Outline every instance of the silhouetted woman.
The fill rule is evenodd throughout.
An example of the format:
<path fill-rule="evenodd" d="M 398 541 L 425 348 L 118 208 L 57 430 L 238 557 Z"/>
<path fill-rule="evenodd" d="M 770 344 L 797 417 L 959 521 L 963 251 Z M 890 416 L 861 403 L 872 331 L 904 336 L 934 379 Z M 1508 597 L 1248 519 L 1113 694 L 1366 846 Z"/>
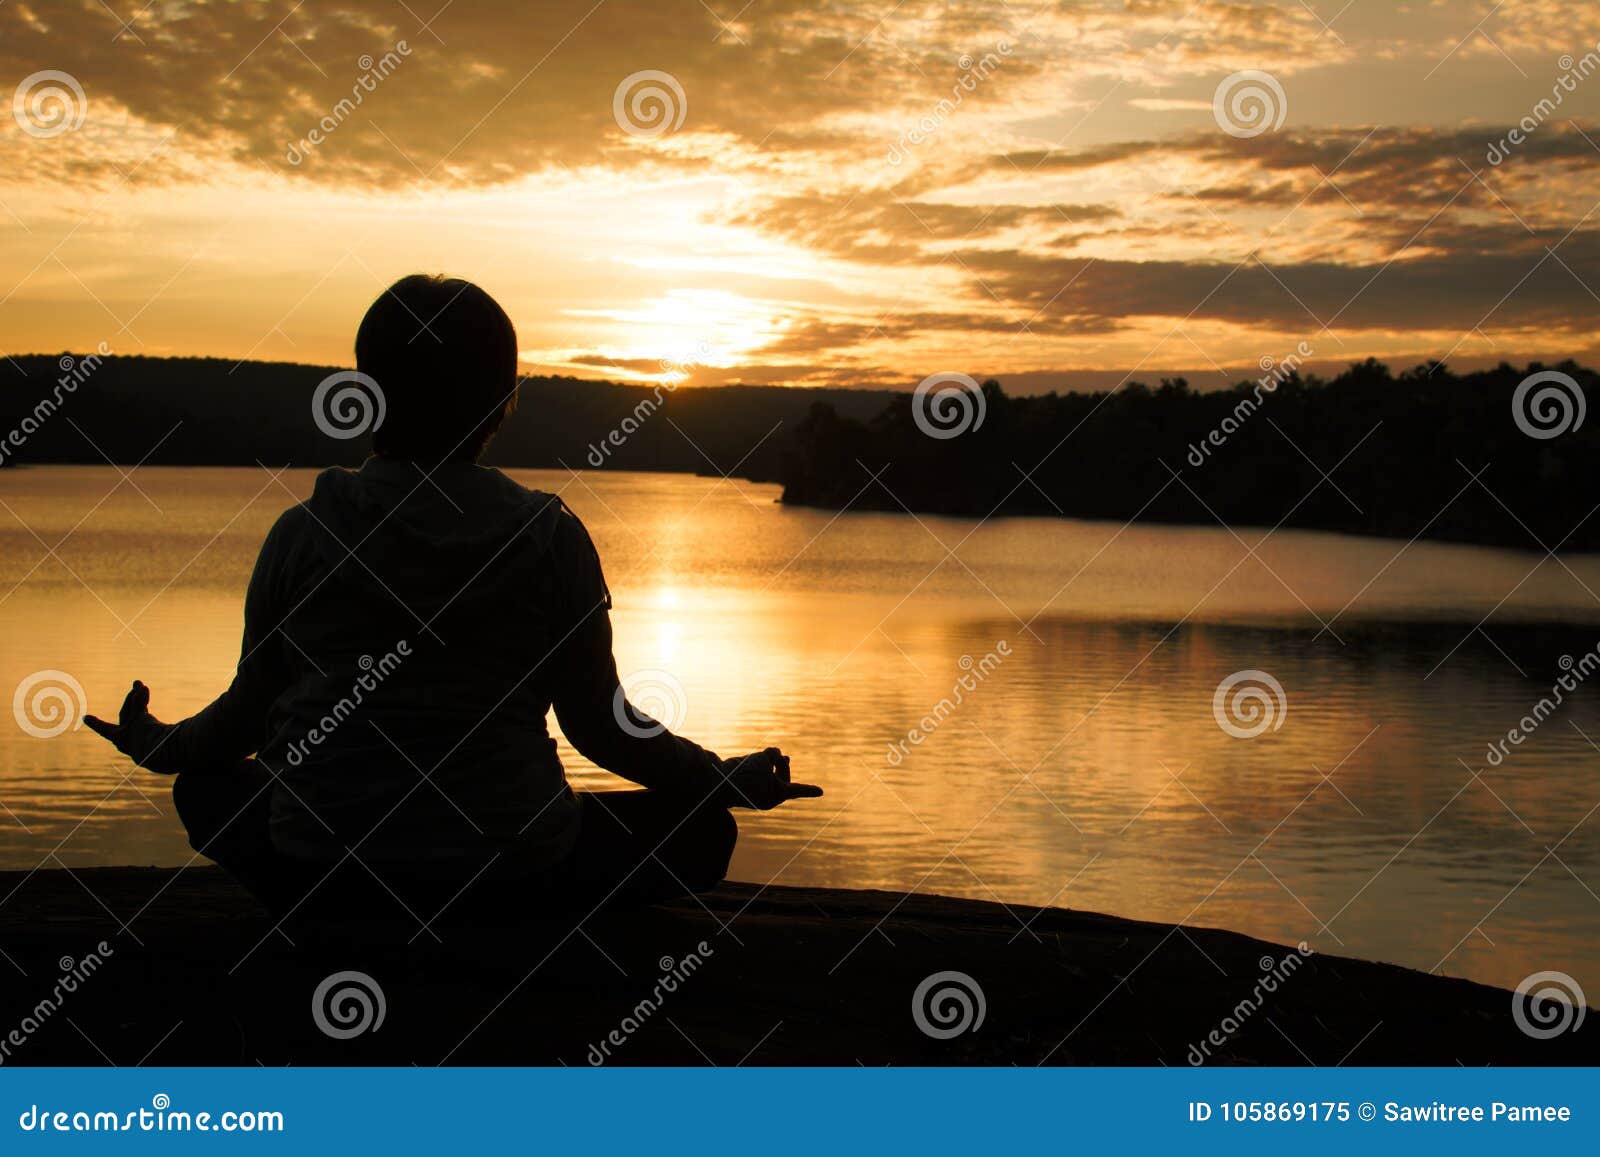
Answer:
<path fill-rule="evenodd" d="M 246 594 L 242 653 L 232 685 L 203 711 L 177 724 L 162 724 L 149 713 L 149 690 L 136 681 L 115 724 L 90 716 L 86 723 L 146 769 L 175 775 L 174 802 L 195 849 L 219 862 L 280 915 L 326 901 L 425 905 L 421 918 L 481 900 L 529 914 L 658 900 L 714 887 L 724 876 L 738 833 L 729 806 L 768 808 L 821 790 L 790 782 L 787 758 L 776 748 L 726 761 L 637 712 L 623 695 L 612 653 L 611 600 L 594 546 L 580 521 L 556 496 L 528 489 L 476 461 L 517 401 L 517 339 L 510 319 L 487 293 L 466 281 L 415 275 L 390 286 L 368 310 L 356 338 L 357 374 L 319 390 L 317 403 L 370 408 L 375 452 L 359 470 L 329 469 L 318 476 L 312 497 L 282 514 L 264 542 Z M 596 764 L 644 787 L 640 792 L 574 793 L 545 722 L 552 706 L 569 742 Z"/>

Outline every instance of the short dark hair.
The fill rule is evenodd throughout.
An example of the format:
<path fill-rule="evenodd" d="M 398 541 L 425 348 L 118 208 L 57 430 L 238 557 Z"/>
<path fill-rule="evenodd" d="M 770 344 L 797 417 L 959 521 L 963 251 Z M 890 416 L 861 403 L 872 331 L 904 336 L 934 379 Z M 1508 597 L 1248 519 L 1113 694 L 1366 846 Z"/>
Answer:
<path fill-rule="evenodd" d="M 358 329 L 355 346 L 357 370 L 373 379 L 383 396 L 385 417 L 373 433 L 373 450 L 380 455 L 417 461 L 429 466 L 448 461 L 476 461 L 516 403 L 518 351 L 515 330 L 510 318 L 486 291 L 463 279 L 415 273 L 398 281 L 383 292 L 369 308 Z"/>

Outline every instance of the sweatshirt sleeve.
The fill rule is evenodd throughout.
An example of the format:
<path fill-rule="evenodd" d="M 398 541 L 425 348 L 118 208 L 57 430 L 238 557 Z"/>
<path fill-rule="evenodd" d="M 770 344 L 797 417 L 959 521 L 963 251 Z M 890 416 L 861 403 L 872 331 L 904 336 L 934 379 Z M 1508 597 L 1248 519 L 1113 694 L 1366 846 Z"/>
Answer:
<path fill-rule="evenodd" d="M 611 598 L 595 547 L 580 519 L 563 506 L 551 546 L 552 564 L 560 575 L 556 586 L 563 606 L 557 616 L 557 631 L 566 633 L 556 644 L 553 659 L 557 663 L 555 712 L 563 734 L 580 753 L 602 768 L 652 790 L 709 793 L 723 781 L 717 755 L 693 742 L 670 732 L 665 725 L 644 715 L 625 700 L 612 650 Z"/>
<path fill-rule="evenodd" d="M 268 709 L 294 678 L 279 629 L 289 609 L 288 561 L 302 509 L 296 506 L 281 516 L 264 541 L 247 588 L 241 654 L 231 685 L 202 711 L 172 726 L 137 763 L 151 770 L 169 774 L 184 772 L 222 772 L 256 751 L 266 736 Z"/>

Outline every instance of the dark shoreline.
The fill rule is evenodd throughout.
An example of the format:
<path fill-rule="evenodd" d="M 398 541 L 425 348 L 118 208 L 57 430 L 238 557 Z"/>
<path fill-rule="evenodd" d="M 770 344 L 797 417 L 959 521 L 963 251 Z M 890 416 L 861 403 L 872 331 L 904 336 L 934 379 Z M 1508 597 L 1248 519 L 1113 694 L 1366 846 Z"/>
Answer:
<path fill-rule="evenodd" d="M 1600 530 L 1584 497 L 1600 490 L 1600 431 L 1582 428 L 1587 396 L 1600 389 L 1595 373 L 1568 360 L 1558 367 L 1501 365 L 1456 376 L 1437 361 L 1399 372 L 1369 358 L 1328 379 L 1296 373 L 1199 392 L 1179 377 L 1152 388 L 1134 382 L 1111 392 L 1008 396 L 999 382 L 929 378 L 914 396 L 897 398 L 866 422 L 819 403 L 796 429 L 793 450 L 784 462 L 784 502 L 826 508 L 902 509 L 976 518 L 1013 514 L 1186 525 L 1279 526 L 1373 536 L 1542 549 L 1600 550 Z M 1529 387 L 1544 382 L 1537 413 L 1527 405 Z"/>
<path fill-rule="evenodd" d="M 731 384 L 664 390 L 663 386 L 544 376 L 523 378 L 523 400 L 487 452 L 486 464 L 529 469 L 603 468 L 730 477 L 783 484 L 783 502 L 825 510 L 859 509 L 968 517 L 1038 516 L 1178 526 L 1271 527 L 1515 549 L 1600 551 L 1600 524 L 1583 497 L 1600 491 L 1600 428 L 1581 422 L 1586 397 L 1600 388 L 1600 376 L 1575 362 L 1503 364 L 1458 375 L 1437 361 L 1399 371 L 1369 358 L 1326 380 L 1289 367 L 1269 385 L 1244 379 L 1225 389 L 1195 390 L 1182 378 L 1105 390 L 1007 396 L 997 380 L 927 396 L 895 389 Z M 58 358 L 17 354 L 0 371 L 0 431 L 32 421 L 26 442 L 0 461 L 175 465 L 357 465 L 366 454 L 367 438 L 330 435 L 312 419 L 318 381 L 337 368 L 285 363 L 113 355 L 77 358 L 81 380 L 64 399 L 51 395 Z M 1544 422 L 1519 399 L 1535 373 L 1564 382 L 1565 422 Z M 48 420 L 70 404 L 73 422 Z"/>
<path fill-rule="evenodd" d="M 1127 518 L 1089 513 L 1057 513 L 1048 509 L 991 511 L 899 501 L 885 494 L 873 499 L 861 494 L 847 505 L 790 496 L 785 489 L 773 504 L 840 514 L 889 514 L 998 522 L 1015 519 L 1178 530 L 1224 529 L 1244 535 L 1292 532 L 1385 542 L 1415 541 L 1423 543 L 1508 551 L 1526 555 L 1541 555 L 1545 552 L 1521 533 L 1474 537 L 1431 534 L 1416 536 L 1399 529 L 1369 529 L 1338 526 L 1239 522 L 1225 524 L 1207 516 L 1184 520 L 1168 518 Z M 745 472 L 723 476 L 695 466 L 669 467 L 591 467 L 581 462 L 574 469 L 604 473 L 659 474 L 711 479 L 724 478 L 763 485 L 784 486 L 783 480 L 774 474 Z M 106 467 L 105 460 L 0 461 L 0 469 L 24 472 L 34 467 Z M 260 464 L 232 462 L 164 462 L 144 464 L 145 469 L 205 469 L 216 468 L 261 469 Z M 517 464 L 500 462 L 491 464 L 502 470 L 563 470 L 562 464 Z M 1571 559 L 1600 554 L 1600 545 L 1581 549 L 1555 551 L 1556 558 Z M 271 461 L 270 468 L 321 470 L 324 466 Z M 133 460 L 114 464 L 126 468 L 141 465 Z"/>
<path fill-rule="evenodd" d="M 105 960 L 4 1058 L 4 1064 L 587 1064 L 592 1048 L 634 1016 L 633 1029 L 601 1059 L 613 1064 L 1132 1064 L 1185 1066 L 1210 1033 L 1234 1017 L 1234 1029 L 1205 1063 L 1303 1065 L 1600 1063 L 1600 1028 L 1535 1041 L 1516 1028 L 1507 991 L 1389 965 L 1296 951 L 1225 931 L 1150 923 L 1063 909 L 1036 909 L 934 896 L 728 884 L 716 892 L 642 913 L 593 917 L 577 935 L 556 922 L 495 928 L 380 931 L 355 917 L 334 925 L 273 928 L 263 912 L 214 867 L 82 869 L 0 874 L 0 969 L 12 977 L 0 997 L 0 1036 L 36 1014 L 66 966 L 107 945 Z M 382 1028 L 344 1041 L 324 1036 L 311 1016 L 312 993 L 327 976 L 348 969 L 369 973 L 386 994 Z M 912 1015 L 913 993 L 928 976 L 964 972 L 984 991 L 982 1026 L 942 1040 L 920 1032 Z M 698 968 L 663 996 L 656 988 L 669 961 L 675 970 L 704 944 Z M 1256 1009 L 1236 1015 L 1264 974 L 1263 963 L 1285 974 Z M 660 1007 L 639 1011 L 655 989 Z"/>
<path fill-rule="evenodd" d="M 887 496 L 870 501 L 863 495 L 844 506 L 817 499 L 796 498 L 782 492 L 773 504 L 840 514 L 890 514 L 999 522 L 1017 518 L 1094 525 L 1147 527 L 1153 529 L 1189 530 L 1221 529 L 1244 534 L 1279 534 L 1286 532 L 1323 535 L 1358 540 L 1393 542 L 1414 539 L 1422 543 L 1509 551 L 1530 556 L 1545 553 L 1523 535 L 1509 535 L 1504 538 L 1471 537 L 1430 534 L 1418 537 L 1395 530 L 1288 524 L 1273 526 L 1266 523 L 1221 523 L 1210 517 L 1189 520 L 1126 518 L 1088 513 L 1057 513 L 1047 510 L 987 511 L 911 503 L 909 507 Z M 603 473 L 660 474 L 712 479 L 725 478 L 762 485 L 784 486 L 781 477 L 745 472 L 724 476 L 691 466 L 673 468 L 617 467 L 593 468 L 582 462 L 575 469 Z M 0 461 L 0 469 L 25 472 L 32 468 L 106 466 L 106 461 L 64 460 L 54 461 Z M 261 469 L 258 463 L 196 461 L 148 463 L 143 468 L 176 469 L 205 469 L 216 468 Z M 491 463 L 501 470 L 562 470 L 561 464 L 531 464 Z M 1556 551 L 1555 558 L 1570 559 L 1600 555 L 1600 546 L 1587 549 Z M 272 468 L 320 470 L 323 466 L 277 462 L 267 464 Z M 140 464 L 130 460 L 114 465 L 129 469 Z"/>
<path fill-rule="evenodd" d="M 1048 510 L 978 511 L 933 505 L 903 504 L 887 496 L 871 502 L 862 497 L 844 507 L 824 501 L 789 497 L 785 492 L 776 501 L 780 505 L 838 513 L 894 514 L 997 522 L 1013 519 L 1028 519 L 1067 523 L 1179 530 L 1228 530 L 1244 535 L 1253 533 L 1266 534 L 1301 533 L 1371 541 L 1392 542 L 1413 540 L 1419 543 L 1482 548 L 1538 556 L 1545 552 L 1527 541 L 1527 536 L 1508 536 L 1505 540 L 1434 535 L 1413 536 L 1400 530 L 1356 529 L 1346 527 L 1285 524 L 1275 526 L 1265 523 L 1222 523 L 1213 518 L 1197 517 L 1191 520 L 1127 518 L 1083 513 L 1058 513 Z M 1600 547 L 1556 552 L 1555 557 L 1566 559 L 1600 555 Z M 768 480 L 751 478 L 746 481 L 763 482 Z"/>

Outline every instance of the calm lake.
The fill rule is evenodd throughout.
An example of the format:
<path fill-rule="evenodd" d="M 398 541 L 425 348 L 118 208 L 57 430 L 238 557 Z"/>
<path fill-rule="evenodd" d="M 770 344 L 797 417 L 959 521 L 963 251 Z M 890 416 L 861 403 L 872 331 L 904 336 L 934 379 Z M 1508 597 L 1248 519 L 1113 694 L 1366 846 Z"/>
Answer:
<path fill-rule="evenodd" d="M 1493 765 L 1487 755 L 1550 691 L 1563 667 L 1600 643 L 1600 559 L 1260 529 L 1180 528 L 1034 519 L 992 521 L 785 509 L 774 486 L 671 475 L 513 471 L 526 484 L 558 492 L 590 525 L 614 592 L 619 666 L 641 683 L 640 704 L 683 716 L 678 729 L 726 755 L 778 743 L 791 754 L 796 777 L 825 785 L 827 798 L 743 817 L 733 877 L 763 882 L 915 890 L 1206 925 L 1513 986 L 1532 971 L 1560 969 L 1600 993 L 1599 696 L 1586 685 Z M 134 676 L 152 685 L 156 715 L 172 721 L 198 709 L 227 684 L 237 656 L 243 589 L 259 543 L 278 511 L 309 494 L 314 472 L 228 469 L 37 467 L 0 471 L 0 688 L 8 695 L 38 671 L 62 672 L 84 689 L 90 711 L 112 715 Z M 41 739 L 10 718 L 0 732 L 0 868 L 185 863 L 191 859 L 161 778 L 136 770 L 85 728 Z M 1213 708 L 1218 685 L 1237 673 L 1265 692 L 1272 721 Z M 571 777 L 583 788 L 622 785 L 570 754 Z"/>

